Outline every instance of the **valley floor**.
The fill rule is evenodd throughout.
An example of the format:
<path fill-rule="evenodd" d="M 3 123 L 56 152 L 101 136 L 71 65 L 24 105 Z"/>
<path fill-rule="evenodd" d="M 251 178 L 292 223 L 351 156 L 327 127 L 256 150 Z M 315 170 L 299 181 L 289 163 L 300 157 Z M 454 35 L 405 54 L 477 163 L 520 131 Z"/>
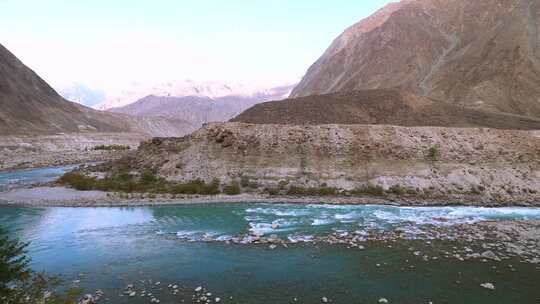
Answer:
<path fill-rule="evenodd" d="M 62 134 L 41 136 L 21 135 L 0 136 L 0 172 L 31 168 L 36 168 L 71 165 L 76 164 L 107 161 L 117 159 L 125 155 L 125 151 L 105 150 L 96 149 L 96 147 L 106 147 L 111 145 L 124 146 L 129 146 L 132 150 L 138 146 L 139 142 L 145 139 L 143 135 L 135 133 L 79 133 L 77 134 Z"/>

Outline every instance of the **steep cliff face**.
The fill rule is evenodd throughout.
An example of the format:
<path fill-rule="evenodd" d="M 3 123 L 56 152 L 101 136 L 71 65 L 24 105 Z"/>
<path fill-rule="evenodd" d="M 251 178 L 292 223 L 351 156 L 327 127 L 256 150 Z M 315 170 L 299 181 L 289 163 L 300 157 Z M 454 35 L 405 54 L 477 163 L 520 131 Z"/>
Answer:
<path fill-rule="evenodd" d="M 348 29 L 337 38 L 321 58 L 311 66 L 301 82 L 292 93 L 291 97 L 296 97 L 362 89 L 403 88 L 421 95 L 429 96 L 463 106 L 540 117 L 540 2 L 533 0 L 491 0 L 479 1 L 457 0 L 406 0 L 390 5 Z"/>
<path fill-rule="evenodd" d="M 178 139 L 155 139 L 142 144 L 131 164 L 135 168 L 152 168 L 169 180 L 186 181 L 197 179 L 210 180 L 217 177 L 223 182 L 248 178 L 263 188 L 297 185 L 308 187 L 319 187 L 323 185 L 349 190 L 369 186 L 381 186 L 387 189 L 393 186 L 414 190 L 418 195 L 427 194 L 443 195 L 477 193 L 487 200 L 505 199 L 509 202 L 538 202 L 540 186 L 540 131 L 518 131 L 483 129 L 437 128 L 349 125 L 286 126 L 228 123 L 224 124 L 211 124 L 186 137 Z"/>

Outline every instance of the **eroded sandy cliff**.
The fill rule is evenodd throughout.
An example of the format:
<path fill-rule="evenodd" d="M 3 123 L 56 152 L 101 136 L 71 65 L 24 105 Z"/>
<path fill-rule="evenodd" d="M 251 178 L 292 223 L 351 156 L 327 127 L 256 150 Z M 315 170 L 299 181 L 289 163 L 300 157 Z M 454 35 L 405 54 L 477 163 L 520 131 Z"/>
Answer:
<path fill-rule="evenodd" d="M 153 168 L 162 176 L 174 181 L 207 180 L 218 178 L 225 183 L 235 180 L 248 179 L 261 189 L 296 186 L 305 187 L 333 187 L 346 190 L 380 186 L 386 189 L 399 187 L 411 195 L 439 197 L 467 195 L 479 196 L 484 200 L 503 201 L 509 203 L 540 202 L 540 131 L 527 131 L 466 128 L 406 127 L 379 125 L 323 125 L 303 126 L 281 125 L 260 125 L 237 123 L 209 124 L 196 132 L 183 138 L 157 139 L 143 143 L 131 163 L 132 168 Z"/>

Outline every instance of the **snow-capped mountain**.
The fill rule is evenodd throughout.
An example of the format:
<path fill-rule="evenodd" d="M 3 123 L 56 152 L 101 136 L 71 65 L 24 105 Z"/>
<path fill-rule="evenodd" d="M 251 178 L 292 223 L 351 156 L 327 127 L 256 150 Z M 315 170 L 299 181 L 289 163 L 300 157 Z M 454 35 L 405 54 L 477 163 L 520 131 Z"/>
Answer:
<path fill-rule="evenodd" d="M 212 86 L 201 87 L 201 89 L 190 89 L 182 91 L 176 91 L 178 95 L 174 96 L 166 92 L 159 95 L 148 95 L 142 98 L 137 101 L 124 106 L 107 109 L 107 111 L 132 115 L 133 116 L 153 116 L 184 120 L 195 126 L 200 126 L 206 122 L 222 122 L 227 121 L 256 104 L 268 101 L 279 100 L 287 98 L 295 85 L 286 85 L 269 89 L 253 90 L 234 90 L 229 86 L 218 86 L 218 90 L 210 90 Z"/>
<path fill-rule="evenodd" d="M 91 107 L 95 106 L 100 103 L 104 102 L 106 95 L 105 91 L 91 88 L 84 84 L 80 83 L 71 83 L 73 84 L 66 85 L 56 86 L 56 89 L 61 96 L 70 101 L 85 105 Z"/>
<path fill-rule="evenodd" d="M 188 96 L 201 97 L 207 97 L 212 99 L 231 96 L 251 97 L 270 96 L 280 99 L 288 97 L 290 91 L 283 91 L 283 87 L 292 87 L 291 83 L 274 87 L 255 85 L 250 85 L 239 83 L 201 82 L 196 82 L 192 80 L 185 80 L 180 82 L 170 82 L 151 86 L 147 86 L 136 84 L 115 94 L 109 94 L 104 102 L 93 107 L 97 109 L 104 110 L 122 107 L 133 103 L 147 96 L 174 97 L 184 97 Z M 283 96 L 275 96 L 276 93 L 283 92 Z"/>

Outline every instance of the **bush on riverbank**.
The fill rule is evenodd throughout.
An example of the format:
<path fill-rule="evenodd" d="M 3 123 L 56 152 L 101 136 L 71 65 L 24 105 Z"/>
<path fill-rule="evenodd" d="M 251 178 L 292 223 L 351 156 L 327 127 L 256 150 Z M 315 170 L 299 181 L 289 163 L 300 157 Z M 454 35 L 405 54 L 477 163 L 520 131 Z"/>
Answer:
<path fill-rule="evenodd" d="M 292 186 L 287 190 L 287 195 L 311 196 L 333 196 L 339 194 L 340 191 L 336 188 L 326 187 L 315 187 L 305 188 L 296 186 Z"/>
<path fill-rule="evenodd" d="M 58 181 L 59 184 L 71 187 L 81 191 L 96 190 L 110 192 L 119 192 L 132 193 L 136 192 L 143 193 L 151 193 L 158 194 L 162 193 L 177 194 L 188 194 L 215 195 L 221 193 L 219 180 L 215 179 L 208 184 L 201 180 L 196 180 L 184 183 L 175 182 L 171 182 L 157 176 L 151 170 L 144 170 L 141 174 L 136 174 L 125 171 L 120 171 L 100 179 L 86 175 L 80 172 L 70 172 L 63 175 Z"/>
<path fill-rule="evenodd" d="M 171 186 L 169 193 L 174 194 L 189 194 L 212 195 L 216 195 L 221 193 L 220 188 L 220 183 L 219 179 L 214 179 L 211 183 L 206 183 L 201 180 L 196 180 L 185 183 L 178 183 Z"/>
<path fill-rule="evenodd" d="M 119 170 L 100 179 L 92 176 L 88 176 L 80 172 L 70 172 L 65 174 L 58 180 L 59 184 L 85 191 L 90 190 L 97 190 L 109 192 L 134 193 L 185 195 L 216 195 L 222 193 L 229 195 L 237 195 L 243 193 L 263 193 L 271 195 L 308 196 L 352 196 L 393 197 L 397 196 L 420 197 L 432 197 L 438 193 L 434 187 L 421 189 L 394 185 L 387 189 L 377 185 L 368 185 L 351 190 L 347 190 L 331 187 L 324 184 L 320 187 L 304 187 L 291 184 L 287 181 L 280 181 L 276 187 L 266 187 L 262 189 L 260 185 L 254 181 L 250 181 L 245 178 L 239 181 L 234 179 L 228 184 L 222 185 L 219 179 L 215 179 L 208 183 L 200 179 L 184 182 L 174 182 L 163 179 L 150 170 L 143 170 L 142 172 Z M 473 195 L 481 195 L 486 188 L 479 186 L 471 189 L 464 189 L 456 194 Z"/>
<path fill-rule="evenodd" d="M 121 145 L 113 144 L 111 145 L 98 145 L 94 147 L 93 146 L 93 150 L 98 151 L 121 151 L 130 150 L 130 146 L 128 145 Z"/>
<path fill-rule="evenodd" d="M 224 193 L 228 195 L 238 195 L 241 193 L 241 189 L 239 183 L 235 181 L 232 181 L 231 183 L 224 188 Z"/>
<path fill-rule="evenodd" d="M 351 191 L 352 196 L 353 195 L 357 195 L 376 196 L 382 196 L 386 193 L 384 188 L 380 186 L 375 186 L 369 185 L 359 188 L 357 188 Z"/>
<path fill-rule="evenodd" d="M 78 190 L 85 191 L 90 190 L 94 190 L 96 183 L 96 179 L 91 177 L 86 176 L 78 172 L 68 172 L 63 175 L 57 182 L 63 185 L 67 185 Z"/>

